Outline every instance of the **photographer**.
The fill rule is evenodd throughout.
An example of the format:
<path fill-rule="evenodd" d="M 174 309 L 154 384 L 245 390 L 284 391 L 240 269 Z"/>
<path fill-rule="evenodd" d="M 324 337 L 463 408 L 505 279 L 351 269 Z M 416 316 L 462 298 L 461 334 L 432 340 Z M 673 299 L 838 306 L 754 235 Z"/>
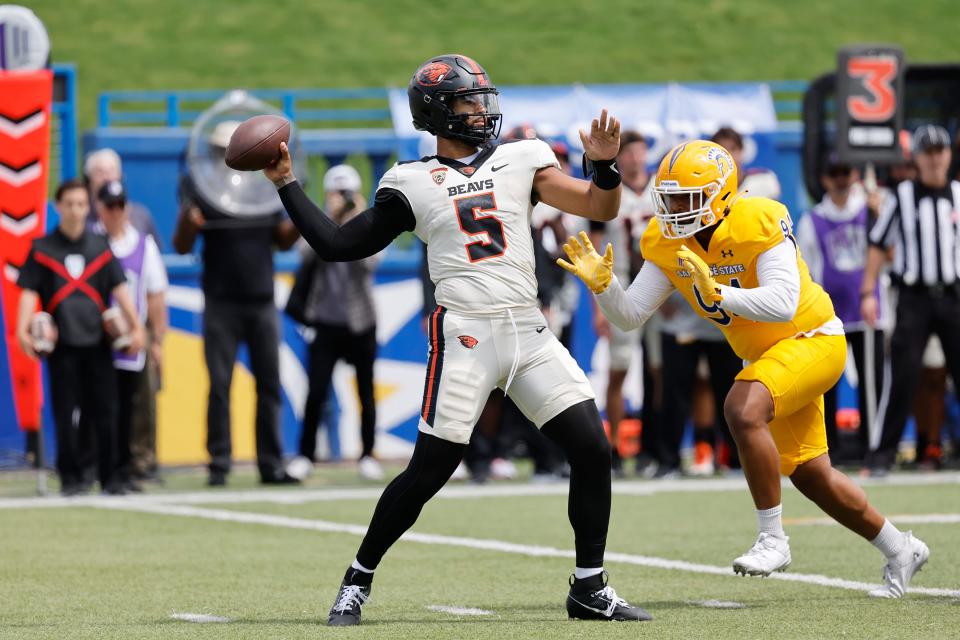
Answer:
<path fill-rule="evenodd" d="M 341 359 L 355 367 L 361 407 L 361 428 L 362 448 L 359 470 L 362 477 L 373 480 L 383 479 L 383 470 L 372 455 L 375 441 L 376 412 L 374 399 L 373 370 L 377 347 L 376 336 L 376 313 L 373 297 L 373 272 L 378 261 L 376 256 L 352 262 L 327 262 L 318 258 L 311 248 L 305 246 L 304 259 L 286 311 L 296 320 L 314 329 L 315 337 L 310 345 L 309 360 L 309 390 L 306 402 L 300 444 L 300 455 L 312 462 L 315 456 L 318 423 L 328 396 L 334 365 Z M 338 165 L 329 169 L 324 177 L 325 210 L 336 224 L 341 225 L 366 208 L 366 202 L 360 194 L 361 181 L 356 169 L 347 165 Z"/>

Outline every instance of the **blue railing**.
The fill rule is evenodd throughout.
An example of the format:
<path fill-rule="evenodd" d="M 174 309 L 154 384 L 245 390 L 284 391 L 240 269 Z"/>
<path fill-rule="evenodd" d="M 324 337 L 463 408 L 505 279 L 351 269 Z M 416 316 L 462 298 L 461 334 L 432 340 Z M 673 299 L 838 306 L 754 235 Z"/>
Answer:
<path fill-rule="evenodd" d="M 793 120 L 802 120 L 802 96 L 810 83 L 803 80 L 785 80 L 783 81 L 770 81 L 766 82 L 774 96 L 774 105 L 778 118 L 781 122 Z M 784 94 L 798 97 L 786 98 Z"/>
<path fill-rule="evenodd" d="M 252 94 L 261 99 L 273 103 L 291 119 L 298 122 L 358 122 L 377 123 L 382 127 L 392 117 L 386 103 L 389 91 L 385 88 L 358 88 L 354 89 L 321 89 L 253 90 Z M 189 108 L 185 105 L 202 103 L 207 106 L 224 95 L 223 90 L 187 90 L 183 91 L 110 91 L 100 94 L 98 106 L 98 127 L 138 125 L 175 127 L 188 126 L 203 112 L 203 108 Z M 767 82 L 776 98 L 774 102 L 778 117 L 785 122 L 799 120 L 802 108 L 802 94 L 808 85 L 807 81 L 797 80 Z M 320 108 L 304 104 L 318 101 L 382 101 L 384 106 L 374 107 L 345 106 L 330 108 Z"/>
<path fill-rule="evenodd" d="M 190 91 L 111 91 L 100 94 L 98 106 L 98 122 L 100 127 L 107 127 L 127 125 L 157 125 L 169 127 L 189 126 L 205 109 L 188 108 L 183 105 L 203 103 L 207 106 L 224 95 L 223 90 L 194 90 Z M 388 94 L 386 88 L 359 88 L 355 89 L 302 89 L 280 90 L 251 90 L 251 94 L 262 100 L 275 104 L 289 118 L 297 122 L 358 122 L 377 123 L 381 126 L 390 120 L 390 110 L 386 105 L 373 108 L 349 106 L 332 108 L 309 106 L 305 103 L 325 101 L 381 101 L 386 104 Z M 129 110 L 129 106 L 136 106 L 137 110 Z"/>

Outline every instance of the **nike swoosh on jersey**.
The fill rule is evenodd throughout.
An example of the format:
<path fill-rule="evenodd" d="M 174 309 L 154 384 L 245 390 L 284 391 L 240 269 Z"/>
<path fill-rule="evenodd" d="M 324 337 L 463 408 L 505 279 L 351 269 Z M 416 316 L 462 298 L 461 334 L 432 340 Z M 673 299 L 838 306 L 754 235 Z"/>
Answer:
<path fill-rule="evenodd" d="M 538 334 L 542 332 L 546 327 L 544 326 L 542 326 L 535 329 Z"/>
<path fill-rule="evenodd" d="M 505 167 L 509 165 L 509 163 L 505 163 L 505 164 L 498 166 L 492 166 L 491 169 L 492 172 L 496 172 Z"/>

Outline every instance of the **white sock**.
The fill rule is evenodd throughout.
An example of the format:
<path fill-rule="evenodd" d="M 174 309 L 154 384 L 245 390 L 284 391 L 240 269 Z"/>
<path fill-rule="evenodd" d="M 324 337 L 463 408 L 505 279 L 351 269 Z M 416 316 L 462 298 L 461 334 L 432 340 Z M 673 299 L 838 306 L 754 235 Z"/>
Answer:
<path fill-rule="evenodd" d="M 888 558 L 894 558 L 902 551 L 905 541 L 903 533 L 896 528 L 889 520 L 885 519 L 883 526 L 877 536 L 870 542 Z"/>
<path fill-rule="evenodd" d="M 575 578 L 579 580 L 593 576 L 599 574 L 603 572 L 603 568 L 585 568 L 575 567 Z"/>
<path fill-rule="evenodd" d="M 360 564 L 358 560 L 355 558 L 351 565 L 351 568 L 355 569 L 368 574 L 373 574 L 374 570 L 369 569 Z"/>
<path fill-rule="evenodd" d="M 759 533 L 767 533 L 776 537 L 785 538 L 786 536 L 782 526 L 782 504 L 777 506 L 763 510 L 757 510 L 758 530 Z"/>

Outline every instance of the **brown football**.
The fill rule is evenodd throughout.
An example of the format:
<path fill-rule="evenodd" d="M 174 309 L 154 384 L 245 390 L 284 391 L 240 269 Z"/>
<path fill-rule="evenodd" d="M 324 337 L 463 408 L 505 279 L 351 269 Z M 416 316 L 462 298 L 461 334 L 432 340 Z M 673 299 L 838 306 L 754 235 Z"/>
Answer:
<path fill-rule="evenodd" d="M 262 170 L 280 157 L 280 143 L 289 141 L 291 124 L 287 119 L 276 115 L 259 115 L 246 120 L 233 132 L 226 151 L 225 160 L 226 165 L 235 170 L 251 171 Z"/>

